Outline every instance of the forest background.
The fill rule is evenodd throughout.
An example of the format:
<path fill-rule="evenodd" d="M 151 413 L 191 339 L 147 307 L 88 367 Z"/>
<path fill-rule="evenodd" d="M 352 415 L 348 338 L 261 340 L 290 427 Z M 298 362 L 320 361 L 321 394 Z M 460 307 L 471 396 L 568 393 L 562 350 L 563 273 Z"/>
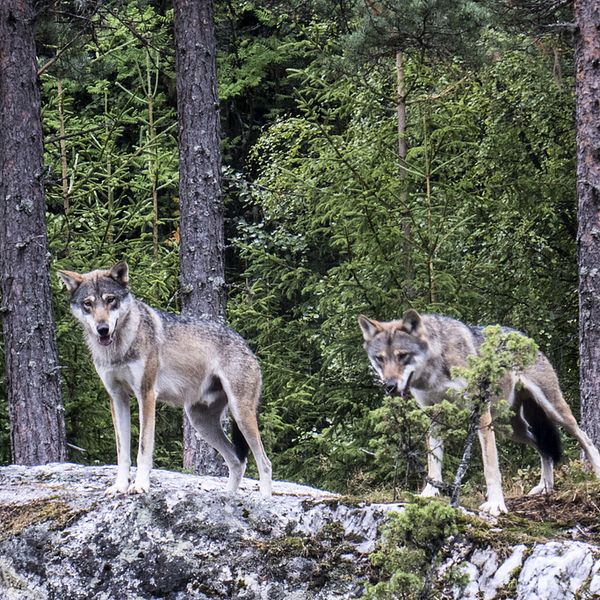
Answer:
<path fill-rule="evenodd" d="M 350 2 L 327 0 L 295 2 L 229 0 L 215 3 L 226 225 L 227 322 L 246 338 L 261 361 L 264 379 L 261 431 L 277 477 L 345 492 L 419 488 L 425 466 L 425 417 L 412 403 L 383 398 L 369 371 L 356 318 L 361 313 L 381 319 L 396 318 L 407 308 L 444 313 L 472 323 L 511 325 L 534 338 L 558 370 L 566 397 L 578 408 L 576 193 L 573 41 L 570 27 L 542 27 L 547 14 L 535 2 L 520 11 L 501 2 Z M 172 10 L 162 2 L 56 4 L 38 19 L 37 37 L 45 144 L 47 219 L 52 268 L 84 271 L 128 260 L 135 294 L 156 308 L 179 311 L 178 160 Z M 116 462 L 108 398 L 95 372 L 59 281 L 52 279 L 70 460 L 92 464 Z M 181 468 L 181 412 L 163 406 L 158 409 L 156 466 Z M 517 479 L 536 479 L 527 465 L 538 466 L 533 451 L 502 442 L 501 461 Z M 11 462 L 5 388 L 0 389 L 0 464 Z M 460 455 L 464 425 L 447 413 L 449 454 Z"/>

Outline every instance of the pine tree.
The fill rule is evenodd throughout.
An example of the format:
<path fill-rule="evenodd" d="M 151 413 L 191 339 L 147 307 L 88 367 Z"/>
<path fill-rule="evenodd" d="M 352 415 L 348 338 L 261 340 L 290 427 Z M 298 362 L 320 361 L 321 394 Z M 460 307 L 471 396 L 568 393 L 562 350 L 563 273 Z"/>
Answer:
<path fill-rule="evenodd" d="M 174 11 L 180 162 L 180 253 L 182 304 L 183 313 L 223 320 L 225 309 L 224 250 L 224 222 L 221 186 L 221 169 L 218 101 L 216 71 L 216 44 L 214 32 L 212 0 L 175 0 Z M 197 438 L 186 417 L 184 421 L 184 466 L 204 474 L 226 474 L 224 463 L 214 450 Z"/>
<path fill-rule="evenodd" d="M 596 445 L 600 446 L 600 306 L 597 300 L 600 290 L 600 171 L 600 132 L 597 127 L 600 120 L 600 80 L 598 69 L 600 58 L 600 7 L 595 0 L 580 0 L 576 5 L 577 36 L 576 53 L 577 184 L 578 202 L 578 247 L 580 320 L 579 324 L 580 356 L 581 421 L 583 427 Z"/>
<path fill-rule="evenodd" d="M 60 377 L 51 302 L 45 212 L 42 133 L 34 35 L 34 11 L 31 1 L 6 0 L 0 4 L 0 263 L 2 302 L 0 310 L 2 314 L 11 434 L 12 460 L 19 464 L 36 464 L 66 460 L 65 426 L 60 393 Z"/>

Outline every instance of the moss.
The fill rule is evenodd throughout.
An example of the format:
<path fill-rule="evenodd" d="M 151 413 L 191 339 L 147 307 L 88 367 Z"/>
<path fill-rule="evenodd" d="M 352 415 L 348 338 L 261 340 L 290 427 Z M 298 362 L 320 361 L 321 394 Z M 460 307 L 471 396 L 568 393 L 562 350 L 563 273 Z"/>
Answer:
<path fill-rule="evenodd" d="M 0 541 L 19 534 L 28 527 L 51 520 L 50 530 L 63 529 L 81 515 L 81 510 L 76 511 L 66 503 L 55 498 L 47 498 L 32 501 L 24 504 L 11 504 L 0 506 Z"/>
<path fill-rule="evenodd" d="M 253 541 L 252 544 L 260 549 L 264 554 L 267 559 L 272 559 L 283 560 L 298 557 L 311 558 L 319 557 L 322 553 L 318 547 L 318 544 L 314 544 L 310 538 L 302 536 L 297 536 L 287 535 L 272 539 L 261 541 Z"/>
<path fill-rule="evenodd" d="M 290 569 L 296 570 L 303 581 L 308 582 L 308 589 L 322 589 L 330 580 L 339 582 L 353 579 L 358 575 L 357 564 L 347 559 L 349 554 L 354 554 L 354 549 L 345 537 L 343 527 L 338 523 L 331 523 L 326 525 L 314 535 L 286 535 L 271 539 L 263 540 L 251 540 L 251 544 L 259 549 L 268 564 L 268 568 L 274 576 L 290 577 Z M 297 562 L 299 558 L 302 562 L 300 567 Z"/>
<path fill-rule="evenodd" d="M 461 590 L 464 590 L 470 581 L 469 576 L 466 572 L 463 571 L 461 564 L 453 566 L 446 572 L 442 583 L 446 586 L 453 588 L 457 588 Z"/>
<path fill-rule="evenodd" d="M 370 504 L 372 500 L 363 496 L 349 495 L 345 495 L 341 496 L 335 496 L 323 498 L 306 498 L 301 503 L 302 508 L 307 511 L 317 506 L 324 506 L 329 508 L 332 510 L 336 510 L 340 506 L 351 508 L 363 508 L 366 504 Z"/>
<path fill-rule="evenodd" d="M 251 544 L 260 548 L 267 558 L 272 558 L 278 560 L 291 559 L 297 557 L 315 559 L 323 559 L 332 553 L 337 555 L 353 552 L 353 548 L 348 542 L 342 526 L 338 523 L 333 522 L 324 526 L 320 531 L 313 536 L 297 535 L 286 535 L 271 539 L 263 540 L 253 540 Z"/>

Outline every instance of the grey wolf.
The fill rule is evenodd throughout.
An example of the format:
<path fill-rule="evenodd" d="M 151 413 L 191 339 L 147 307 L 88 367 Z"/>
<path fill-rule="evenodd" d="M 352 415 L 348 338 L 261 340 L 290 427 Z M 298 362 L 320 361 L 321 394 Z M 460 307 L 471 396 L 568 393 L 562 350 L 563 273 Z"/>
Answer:
<path fill-rule="evenodd" d="M 433 314 L 421 314 L 409 309 L 401 319 L 388 322 L 380 322 L 361 315 L 358 320 L 364 339 L 364 346 L 371 364 L 388 394 L 405 397 L 410 392 L 420 407 L 432 406 L 446 397 L 449 390 L 461 391 L 466 383 L 451 375 L 451 367 L 465 367 L 468 355 L 476 355 L 484 338 L 480 327 L 471 327 L 455 319 Z M 554 486 L 554 464 L 560 457 L 561 451 L 558 424 L 577 439 L 591 464 L 595 475 L 600 479 L 600 454 L 587 435 L 579 427 L 562 395 L 556 373 L 545 355 L 538 351 L 536 362 L 522 371 L 510 373 L 501 380 L 502 396 L 508 401 L 511 411 L 511 423 L 514 440 L 534 447 L 541 456 L 541 481 L 528 494 L 550 493 Z M 495 515 L 507 512 L 503 492 L 490 404 L 481 414 L 478 432 L 482 453 L 487 496 L 479 510 Z M 433 423 L 428 435 L 428 479 L 421 496 L 439 495 L 438 484 L 442 482 L 443 443 L 436 427 Z"/>
<path fill-rule="evenodd" d="M 198 433 L 222 455 L 229 469 L 227 491 L 236 492 L 245 471 L 248 448 L 252 450 L 259 472 L 261 494 L 271 496 L 271 464 L 265 453 L 257 425 L 257 413 L 262 383 L 260 367 L 255 357 L 242 338 L 226 326 L 208 319 L 188 317 L 160 312 L 134 297 L 129 287 L 129 271 L 126 262 L 120 262 L 108 270 L 96 270 L 82 274 L 70 271 L 58 271 L 70 294 L 70 307 L 73 314 L 82 324 L 86 341 L 92 355 L 94 365 L 109 395 L 116 440 L 118 464 L 116 480 L 106 493 L 143 493 L 149 490 L 155 431 L 155 409 L 157 400 L 182 407 Z M 135 481 L 130 484 L 130 395 L 135 395 L 139 406 L 140 430 Z M 232 442 L 227 438 L 221 425 L 221 417 L 227 407 L 232 418 Z"/>

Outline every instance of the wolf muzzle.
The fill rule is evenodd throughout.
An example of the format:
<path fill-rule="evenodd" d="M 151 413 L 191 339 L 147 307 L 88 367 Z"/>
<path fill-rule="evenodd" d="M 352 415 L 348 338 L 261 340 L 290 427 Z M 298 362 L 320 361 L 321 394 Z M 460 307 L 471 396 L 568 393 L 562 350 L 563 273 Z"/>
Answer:
<path fill-rule="evenodd" d="M 383 386 L 385 393 L 391 396 L 398 395 L 398 388 L 397 381 L 395 380 L 387 380 L 383 382 Z"/>
<path fill-rule="evenodd" d="M 383 382 L 383 386 L 385 393 L 391 396 L 399 396 L 405 399 L 408 395 L 410 390 L 410 385 L 412 378 L 413 373 L 410 374 L 404 387 L 400 389 L 398 380 L 394 379 L 388 379 Z"/>
<path fill-rule="evenodd" d="M 112 343 L 112 339 L 109 333 L 110 329 L 108 324 L 101 322 L 96 327 L 96 331 L 99 337 L 99 341 L 103 346 L 107 346 Z"/>
<path fill-rule="evenodd" d="M 413 374 L 411 373 L 406 381 L 406 383 L 402 389 L 400 386 L 400 382 L 396 379 L 386 379 L 383 383 L 383 389 L 388 396 L 399 396 L 403 398 L 407 397 L 410 391 L 410 383 L 412 379 Z"/>

